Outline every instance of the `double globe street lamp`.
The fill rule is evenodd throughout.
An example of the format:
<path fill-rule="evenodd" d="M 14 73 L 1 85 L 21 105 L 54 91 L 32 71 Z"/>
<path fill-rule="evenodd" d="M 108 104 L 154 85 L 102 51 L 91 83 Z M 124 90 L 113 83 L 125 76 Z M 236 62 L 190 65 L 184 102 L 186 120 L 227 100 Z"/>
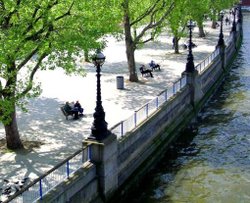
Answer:
<path fill-rule="evenodd" d="M 104 139 L 108 136 L 109 132 L 109 131 L 107 128 L 107 123 L 105 120 L 105 113 L 102 105 L 101 94 L 101 83 L 100 78 L 101 76 L 100 71 L 101 73 L 101 68 L 105 61 L 105 57 L 103 53 L 100 52 L 100 50 L 97 50 L 97 51 L 93 57 L 92 60 L 96 68 L 97 85 L 97 89 L 96 104 L 95 111 L 93 115 L 94 119 L 91 129 L 91 134 L 89 138 L 92 139 L 96 139 L 94 140 L 100 141 Z"/>

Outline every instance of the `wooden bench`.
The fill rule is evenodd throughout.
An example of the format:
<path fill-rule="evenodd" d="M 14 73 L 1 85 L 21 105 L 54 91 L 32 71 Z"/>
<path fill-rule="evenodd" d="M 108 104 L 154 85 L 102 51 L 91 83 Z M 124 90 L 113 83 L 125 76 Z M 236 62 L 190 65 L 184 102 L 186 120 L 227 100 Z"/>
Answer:
<path fill-rule="evenodd" d="M 72 116 L 73 118 L 74 114 L 73 113 L 69 113 L 65 111 L 64 106 L 61 106 L 60 108 L 63 114 L 66 118 L 66 120 L 68 120 L 68 116 Z"/>
<path fill-rule="evenodd" d="M 142 67 L 140 67 L 140 71 L 142 75 L 142 77 L 147 76 L 153 77 L 152 71 L 148 69 L 144 70 L 144 68 Z"/>
<path fill-rule="evenodd" d="M 160 65 L 158 64 L 154 64 L 156 65 L 150 66 L 153 71 L 157 69 L 160 71 L 161 69 L 160 70 Z"/>

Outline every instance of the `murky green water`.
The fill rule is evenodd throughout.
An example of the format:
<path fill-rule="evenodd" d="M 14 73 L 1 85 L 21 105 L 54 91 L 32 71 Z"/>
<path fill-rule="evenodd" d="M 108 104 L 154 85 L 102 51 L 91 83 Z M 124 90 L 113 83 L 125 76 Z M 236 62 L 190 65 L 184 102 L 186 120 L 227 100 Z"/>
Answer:
<path fill-rule="evenodd" d="M 147 178 L 140 185 L 140 191 L 136 191 L 126 202 L 135 203 L 177 203 L 181 202 L 210 203 L 245 203 L 250 202 L 250 53 L 250 13 L 244 13 L 244 25 L 243 23 L 244 35 L 243 44 L 240 52 L 233 65 L 232 70 L 226 79 L 222 87 L 206 106 L 199 116 L 198 133 L 192 136 L 187 139 L 178 141 L 166 154 L 165 158 Z"/>

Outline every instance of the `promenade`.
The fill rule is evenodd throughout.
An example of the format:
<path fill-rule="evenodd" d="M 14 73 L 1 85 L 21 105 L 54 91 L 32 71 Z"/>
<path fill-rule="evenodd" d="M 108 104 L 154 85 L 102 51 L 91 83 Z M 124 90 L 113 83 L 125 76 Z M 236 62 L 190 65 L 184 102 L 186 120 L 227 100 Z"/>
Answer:
<path fill-rule="evenodd" d="M 28 101 L 29 113 L 24 113 L 18 110 L 18 123 L 20 134 L 26 145 L 26 149 L 15 152 L 7 151 L 3 145 L 4 135 L 4 130 L 2 125 L 0 125 L 0 188 L 2 187 L 4 178 L 11 181 L 20 180 L 28 176 L 31 179 L 35 178 L 51 168 L 81 147 L 82 140 L 90 135 L 90 130 L 93 120 L 93 114 L 96 103 L 96 82 L 95 69 L 94 65 L 90 63 L 85 63 L 82 59 L 78 59 L 77 64 L 85 69 L 87 74 L 84 78 L 77 76 L 66 76 L 62 70 L 39 72 L 36 77 L 37 81 L 41 82 L 43 92 L 40 97 Z M 141 106 L 153 98 L 162 91 L 168 88 L 176 80 L 180 78 L 181 74 L 185 69 L 188 51 L 180 48 L 180 54 L 174 54 L 172 47 L 172 38 L 164 32 L 156 41 L 146 44 L 143 48 L 136 51 L 135 57 L 138 69 L 141 64 L 148 64 L 152 59 L 161 65 L 161 71 L 157 71 L 153 72 L 155 78 L 142 78 L 138 70 L 140 83 L 132 83 L 128 81 L 128 72 L 125 51 L 124 41 L 117 41 L 110 37 L 107 44 L 108 46 L 103 52 L 106 57 L 106 61 L 102 68 L 101 85 L 103 106 L 106 113 L 106 119 L 109 128 L 128 117 Z M 193 42 L 198 46 L 193 51 L 195 65 L 202 61 L 213 52 L 218 41 L 219 29 L 211 29 L 211 22 L 207 21 L 204 29 L 207 34 L 206 38 L 198 38 L 198 28 L 196 27 L 193 34 Z M 75 101 L 79 100 L 84 109 L 85 117 L 78 120 L 66 120 L 59 108 L 63 104 L 67 101 Z M 125 82 L 125 89 L 121 90 L 116 88 L 116 76 L 124 76 Z M 231 26 L 224 26 L 224 38 L 227 39 Z M 187 39 L 180 39 L 180 45 L 188 40 Z"/>

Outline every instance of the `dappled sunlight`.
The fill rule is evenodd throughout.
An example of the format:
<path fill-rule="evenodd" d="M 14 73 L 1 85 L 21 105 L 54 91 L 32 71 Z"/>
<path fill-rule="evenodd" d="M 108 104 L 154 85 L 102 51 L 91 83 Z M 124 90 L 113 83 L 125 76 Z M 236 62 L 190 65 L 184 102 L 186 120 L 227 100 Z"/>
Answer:
<path fill-rule="evenodd" d="M 18 109 L 17 114 L 17 119 L 21 137 L 22 140 L 34 141 L 42 143 L 39 147 L 28 151 L 22 152 L 1 151 L 0 159 L 1 163 L 0 174 L 1 175 L 0 184 L 4 178 L 9 179 L 14 178 L 35 177 L 54 166 L 81 147 L 83 139 L 90 135 L 94 112 L 96 104 L 96 70 L 93 64 L 84 62 L 81 57 L 76 60 L 78 66 L 86 70 L 86 77 L 65 75 L 62 69 L 51 71 L 40 71 L 36 74 L 37 82 L 41 82 L 43 91 L 40 97 L 28 101 L 27 109 L 30 110 L 26 113 L 22 112 Z M 187 59 L 187 50 L 180 49 L 180 54 L 174 54 L 172 47 L 172 37 L 164 33 L 154 42 L 150 42 L 135 52 L 136 65 L 139 83 L 129 82 L 128 67 L 126 59 L 125 46 L 124 41 L 116 41 L 113 37 L 108 37 L 108 47 L 102 52 L 106 55 L 106 60 L 102 68 L 101 77 L 101 87 L 102 101 L 109 129 L 119 122 L 126 119 L 142 106 L 154 98 L 162 91 L 172 86 L 173 82 L 181 77 L 181 73 L 185 70 L 185 66 Z M 219 30 L 213 30 L 206 26 L 205 30 L 209 29 L 209 35 L 202 39 L 196 39 L 196 32 L 194 41 L 198 46 L 193 49 L 195 64 L 206 58 L 215 48 L 218 40 Z M 67 101 L 72 102 L 78 101 L 82 104 L 85 116 L 77 120 L 73 120 L 70 116 L 68 121 L 59 108 Z M 152 60 L 161 65 L 161 71 L 153 71 L 153 78 L 149 77 L 142 77 L 139 71 L 139 66 L 143 64 L 147 65 Z M 116 76 L 124 76 L 124 89 L 117 89 Z M 2 123 L 0 126 L 0 138 L 4 138 L 4 129 Z M 184 37 L 179 43 L 183 43 L 188 40 Z"/>

